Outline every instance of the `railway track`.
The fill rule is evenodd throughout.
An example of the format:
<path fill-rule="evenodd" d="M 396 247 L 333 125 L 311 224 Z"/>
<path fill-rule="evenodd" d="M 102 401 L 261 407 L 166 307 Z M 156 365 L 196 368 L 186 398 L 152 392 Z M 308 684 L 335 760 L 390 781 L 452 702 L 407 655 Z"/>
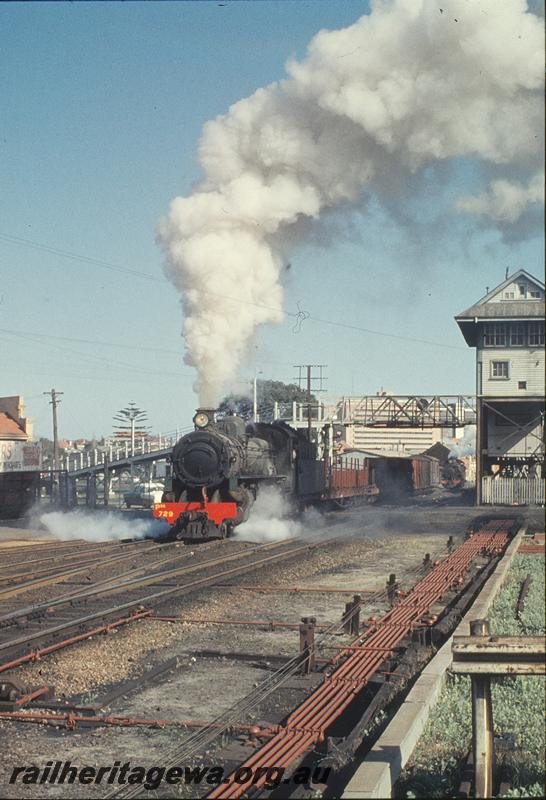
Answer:
<path fill-rule="evenodd" d="M 102 548 L 72 555 L 45 560 L 46 565 L 39 567 L 28 562 L 33 569 L 21 571 L 21 563 L 7 565 L 6 571 L 0 579 L 0 613 L 4 610 L 8 599 L 23 594 L 28 593 L 46 586 L 65 582 L 78 576 L 82 578 L 102 569 L 112 570 L 113 566 L 143 558 L 155 560 L 159 554 L 170 551 L 173 557 L 178 557 L 173 547 L 180 543 L 170 542 L 156 544 L 148 543 L 146 547 L 138 546 L 142 543 L 126 543 L 123 548 Z"/>
<path fill-rule="evenodd" d="M 454 587 L 462 586 L 467 572 L 473 560 L 478 556 L 486 554 L 490 558 L 499 555 L 506 545 L 513 525 L 513 520 L 495 520 L 485 525 L 417 583 L 413 590 L 380 619 L 372 624 L 332 660 L 337 666 L 304 702 L 292 712 L 276 734 L 243 763 L 239 769 L 247 767 L 255 770 L 265 766 L 283 767 L 287 771 L 304 757 L 319 742 L 324 740 L 328 727 L 339 718 L 377 671 L 388 655 L 393 656 L 396 648 L 411 631 L 427 622 L 431 607 Z M 231 773 L 221 786 L 208 793 L 207 798 L 225 800 L 257 793 L 264 783 L 264 779 L 253 780 L 254 775 L 246 782 L 235 780 L 235 773 Z"/>
<path fill-rule="evenodd" d="M 350 643 L 336 648 L 339 652 L 330 659 L 322 680 L 310 694 L 279 724 L 271 726 L 267 731 L 266 741 L 215 789 L 206 797 L 222 799 L 255 796 L 265 787 L 263 777 L 271 767 L 283 768 L 287 776 L 306 758 L 312 759 L 313 750 L 328 734 L 330 726 L 337 721 L 381 669 L 386 660 L 397 662 L 397 652 L 407 649 L 413 631 L 431 627 L 436 621 L 432 611 L 445 595 L 452 598 L 448 603 L 454 602 L 460 591 L 471 592 L 472 581 L 469 570 L 476 559 L 482 564 L 499 557 L 508 540 L 513 524 L 513 520 L 495 520 L 473 535 L 441 561 L 434 562 L 429 558 L 420 578 L 411 592 L 403 593 L 391 609 L 378 619 L 369 619 L 362 630 Z M 252 692 L 199 731 L 191 733 L 163 757 L 166 768 L 191 762 L 218 740 L 219 734 L 228 731 L 233 720 L 239 723 L 255 711 L 260 718 L 262 701 L 299 669 L 302 663 L 301 656 L 291 660 L 265 680 Z M 141 793 L 140 786 L 115 788 L 107 797 L 133 798 Z M 326 630 L 315 643 L 314 648 L 323 646 L 320 640 L 332 633 Z M 216 755 L 221 759 L 222 743 Z M 250 776 L 246 782 L 239 773 Z"/>
<path fill-rule="evenodd" d="M 103 580 L 88 588 L 66 592 L 42 602 L 6 610 L 0 606 L 0 673 L 97 633 L 141 618 L 165 601 L 243 574 L 256 568 L 277 562 L 318 546 L 319 541 L 306 541 L 286 540 L 279 543 L 252 545 L 241 543 L 224 543 L 221 554 L 192 563 L 185 563 L 172 567 L 172 558 L 165 559 L 161 569 L 138 568 Z M 114 602 L 121 593 L 124 602 Z"/>

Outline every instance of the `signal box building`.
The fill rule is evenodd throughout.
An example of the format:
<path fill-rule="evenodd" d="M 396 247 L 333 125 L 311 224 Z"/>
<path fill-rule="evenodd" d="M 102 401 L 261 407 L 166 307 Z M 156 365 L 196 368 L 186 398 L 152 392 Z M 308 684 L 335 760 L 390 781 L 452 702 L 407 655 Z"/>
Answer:
<path fill-rule="evenodd" d="M 468 345 L 476 348 L 477 440 L 476 455 L 477 504 L 523 505 L 544 504 L 544 351 L 544 284 L 524 270 L 519 270 L 455 318 Z"/>

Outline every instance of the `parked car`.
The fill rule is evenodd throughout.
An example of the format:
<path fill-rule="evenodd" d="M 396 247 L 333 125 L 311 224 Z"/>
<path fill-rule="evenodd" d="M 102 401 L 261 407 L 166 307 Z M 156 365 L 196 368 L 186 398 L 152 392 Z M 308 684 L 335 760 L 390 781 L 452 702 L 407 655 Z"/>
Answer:
<path fill-rule="evenodd" d="M 130 491 L 123 493 L 124 502 L 127 508 L 134 506 L 142 506 L 149 508 L 155 503 L 161 502 L 164 488 L 161 484 L 155 483 L 148 484 L 143 483 L 135 485 Z"/>

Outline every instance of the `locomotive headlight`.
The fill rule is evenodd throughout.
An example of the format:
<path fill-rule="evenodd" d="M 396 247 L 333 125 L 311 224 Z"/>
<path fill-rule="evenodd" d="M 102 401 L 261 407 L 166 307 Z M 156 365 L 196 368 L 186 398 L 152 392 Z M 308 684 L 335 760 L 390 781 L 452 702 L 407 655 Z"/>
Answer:
<path fill-rule="evenodd" d="M 203 412 L 199 412 L 194 415 L 193 422 L 197 428 L 205 428 L 209 423 L 209 416 Z"/>

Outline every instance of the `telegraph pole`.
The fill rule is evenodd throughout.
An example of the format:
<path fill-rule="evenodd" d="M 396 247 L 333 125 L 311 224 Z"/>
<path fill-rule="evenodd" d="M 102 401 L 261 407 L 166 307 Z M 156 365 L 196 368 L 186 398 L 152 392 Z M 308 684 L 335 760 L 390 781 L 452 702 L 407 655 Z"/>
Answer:
<path fill-rule="evenodd" d="M 317 392 L 324 391 L 323 384 L 323 370 L 327 365 L 320 365 L 307 364 L 303 365 L 294 365 L 300 371 L 296 379 L 300 388 L 304 388 L 302 385 L 305 374 L 305 379 L 307 398 L 307 425 L 309 442 L 311 442 L 312 420 L 312 416 L 311 412 L 312 406 L 312 396 L 313 392 Z M 318 374 L 313 376 L 313 370 L 318 370 Z M 318 382 L 318 386 L 313 387 L 313 382 Z"/>
<path fill-rule="evenodd" d="M 255 373 L 253 383 L 253 421 L 257 423 L 257 418 L 258 414 L 257 409 L 257 376 Z"/>
<path fill-rule="evenodd" d="M 253 381 L 253 422 L 259 422 L 258 407 L 258 393 L 257 389 L 258 379 L 258 374 L 262 375 L 262 371 L 255 371 Z"/>
<path fill-rule="evenodd" d="M 52 406 L 53 426 L 53 447 L 54 451 L 53 456 L 53 470 L 56 471 L 59 469 L 59 456 L 58 435 L 57 412 L 57 405 L 61 402 L 58 398 L 65 392 L 58 391 L 52 388 L 49 392 L 43 392 L 43 394 L 51 397 L 50 404 Z"/>

